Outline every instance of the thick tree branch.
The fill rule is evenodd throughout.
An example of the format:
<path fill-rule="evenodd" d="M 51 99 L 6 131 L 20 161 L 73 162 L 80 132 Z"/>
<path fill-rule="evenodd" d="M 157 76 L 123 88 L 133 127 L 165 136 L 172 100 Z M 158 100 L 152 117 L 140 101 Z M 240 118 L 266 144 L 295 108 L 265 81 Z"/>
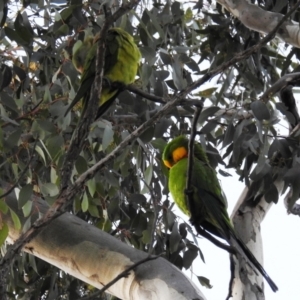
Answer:
<path fill-rule="evenodd" d="M 114 284 L 122 278 L 124 277 L 128 277 L 130 275 L 130 271 L 135 269 L 136 268 L 140 265 L 146 262 L 157 259 L 160 257 L 158 256 L 150 256 L 150 255 L 145 258 L 141 260 L 129 267 L 118 275 L 112 280 L 108 283 L 99 291 L 99 295 L 103 294 L 106 290 L 107 290 Z"/>
<path fill-rule="evenodd" d="M 238 0 L 234 1 L 230 0 L 217 0 L 217 2 L 223 6 L 244 24 L 247 28 L 263 33 L 268 34 L 274 30 L 274 28 L 278 27 L 274 33 L 280 38 L 287 43 L 299 48 L 300 46 L 300 39 L 299 24 L 293 21 L 289 21 L 288 19 L 296 10 L 299 6 L 299 0 L 293 7 L 285 16 L 279 13 L 267 11 L 261 8 L 257 5 L 253 4 L 248 1 L 244 0 Z"/>
<path fill-rule="evenodd" d="M 107 233 L 71 214 L 66 213 L 55 220 L 24 248 L 25 251 L 59 268 L 65 272 L 99 289 L 108 287 L 108 292 L 122 299 L 162 299 L 166 300 L 183 299 L 189 300 L 194 299 L 204 300 L 205 298 L 199 289 L 177 268 L 163 258 L 149 255 L 124 243 Z M 33 196 L 31 200 L 33 203 L 31 216 L 33 223 L 41 214 L 45 214 L 49 208 L 43 199 Z M 20 236 L 21 232 L 15 228 L 11 214 L 2 214 L 2 219 L 9 227 L 8 243 L 12 243 Z M 17 213 L 22 225 L 28 220 L 19 209 L 18 211 L 18 201 L 13 193 L 6 197 L 6 204 Z M 110 282 L 124 271 L 128 274 L 109 287 L 107 286 Z M 1 182 L 1 188 L 8 189 L 6 185 Z"/>
<path fill-rule="evenodd" d="M 269 34 L 266 35 L 260 42 L 253 46 L 245 50 L 235 54 L 232 59 L 224 63 L 215 69 L 208 72 L 200 79 L 191 84 L 188 88 L 192 88 L 192 90 L 196 89 L 216 75 L 223 72 L 231 66 L 232 66 L 238 62 L 244 60 L 257 51 L 268 42 L 272 40 L 274 36 L 281 26 L 291 15 L 298 7 L 300 5 L 300 1 L 293 7 L 294 8 L 288 12 L 278 23 Z"/>
<path fill-rule="evenodd" d="M 63 164 L 62 181 L 61 187 L 62 187 L 60 195 L 53 205 L 53 209 L 51 209 L 37 222 L 31 226 L 29 230 L 22 235 L 16 242 L 13 247 L 8 250 L 6 254 L 2 259 L 0 265 L 1 270 L 0 273 L 0 284 L 5 286 L 5 280 L 10 266 L 15 256 L 20 252 L 21 248 L 39 233 L 41 229 L 51 222 L 54 219 L 61 215 L 72 201 L 75 194 L 71 194 L 69 198 L 64 195 L 69 193 L 67 188 L 69 179 L 70 178 L 73 166 L 84 144 L 84 141 L 88 133 L 89 127 L 90 125 L 96 117 L 97 113 L 99 95 L 101 95 L 105 48 L 105 43 L 106 33 L 113 22 L 115 21 L 139 3 L 139 0 L 132 0 L 132 1 L 124 5 L 113 15 L 106 20 L 102 29 L 99 41 L 99 46 L 97 54 L 96 66 L 96 76 L 87 108 L 84 117 L 80 122 L 76 131 L 75 136 L 72 142 Z"/>
<path fill-rule="evenodd" d="M 236 54 L 232 59 L 213 70 L 210 71 L 200 79 L 191 84 L 184 90 L 173 97 L 173 99 L 163 106 L 161 110 L 139 127 L 131 134 L 122 141 L 112 152 L 89 169 L 79 177 L 73 185 L 63 189 L 55 203 L 43 217 L 35 222 L 26 232 L 22 234 L 12 247 L 8 251 L 0 264 L 1 274 L 0 278 L 5 278 L 9 267 L 15 255 L 18 254 L 22 247 L 38 234 L 41 230 L 53 220 L 63 213 L 68 205 L 72 203 L 73 197 L 79 192 L 80 192 L 86 181 L 93 177 L 95 173 L 102 169 L 105 165 L 107 163 L 112 160 L 121 153 L 125 146 L 145 131 L 146 129 L 172 110 L 176 106 L 191 92 L 209 80 L 229 67 L 240 61 L 245 59 L 258 50 L 266 43 L 271 40 L 274 34 L 291 13 L 290 11 L 274 29 L 274 30 L 256 45 L 246 50 Z M 126 6 L 128 10 L 139 2 L 131 2 L 125 6 L 125 5 L 120 9 L 124 14 L 124 8 Z M 112 17 L 113 18 L 122 13 L 118 10 Z M 107 21 L 110 22 L 111 18 Z"/>
<path fill-rule="evenodd" d="M 102 87 L 102 80 L 104 69 L 105 45 L 105 41 L 108 30 L 112 23 L 112 21 L 106 20 L 102 29 L 100 33 L 100 37 L 98 43 L 97 55 L 96 60 L 96 75 L 91 91 L 90 98 L 85 100 L 88 101 L 84 115 L 80 120 L 78 125 L 72 138 L 70 146 L 65 157 L 61 171 L 61 190 L 66 189 L 69 182 L 74 164 L 78 157 L 84 145 L 87 136 L 89 132 L 89 127 L 94 121 L 97 115 L 97 111 L 101 95 Z"/>
<path fill-rule="evenodd" d="M 273 96 L 278 92 L 284 88 L 289 85 L 292 85 L 300 80 L 300 72 L 296 72 L 298 73 L 293 73 L 287 74 L 283 76 L 277 81 L 269 88 L 266 90 L 260 98 L 259 100 L 264 101 L 266 104 L 269 100 L 269 98 Z"/>

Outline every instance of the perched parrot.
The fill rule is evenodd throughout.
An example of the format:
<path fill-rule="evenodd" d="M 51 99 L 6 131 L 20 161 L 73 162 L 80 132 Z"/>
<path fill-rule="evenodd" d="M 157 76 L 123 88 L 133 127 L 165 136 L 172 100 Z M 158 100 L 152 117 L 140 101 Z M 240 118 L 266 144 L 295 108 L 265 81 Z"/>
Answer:
<path fill-rule="evenodd" d="M 236 242 L 248 259 L 257 269 L 267 281 L 273 291 L 276 292 L 278 288 L 248 248 L 237 235 L 232 225 L 227 212 L 227 202 L 224 196 L 215 171 L 210 165 L 206 154 L 200 144 L 194 143 L 194 150 L 193 165 L 191 183 L 193 194 L 193 200 L 192 204 L 193 214 L 192 224 L 196 224 L 200 226 L 205 230 L 217 236 L 222 238 L 232 245 L 232 241 Z M 184 136 L 179 136 L 167 144 L 164 150 L 162 159 L 164 164 L 169 170 L 169 189 L 175 202 L 183 213 L 191 217 L 185 193 L 188 164 L 188 139 Z"/>
<path fill-rule="evenodd" d="M 141 53 L 136 45 L 132 36 L 121 28 L 113 28 L 108 30 L 105 45 L 106 49 L 105 53 L 104 70 L 104 78 L 108 83 L 119 82 L 126 84 L 133 83 L 138 70 L 139 62 L 141 58 Z M 81 84 L 75 97 L 65 113 L 65 116 L 77 102 L 83 99 L 83 105 L 82 116 L 85 111 L 91 89 L 96 73 L 97 42 L 99 38 L 99 33 L 95 36 L 87 36 L 83 42 L 77 41 L 73 48 L 72 62 L 75 67 L 81 74 Z M 102 90 L 97 117 L 98 118 L 107 110 L 117 96 L 120 91 L 109 87 L 102 88 Z"/>

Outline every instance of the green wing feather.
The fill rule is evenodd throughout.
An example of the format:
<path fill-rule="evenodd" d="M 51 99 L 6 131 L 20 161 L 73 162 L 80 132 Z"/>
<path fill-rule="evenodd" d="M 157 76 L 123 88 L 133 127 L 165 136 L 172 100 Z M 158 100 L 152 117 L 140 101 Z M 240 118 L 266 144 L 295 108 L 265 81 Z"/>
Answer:
<path fill-rule="evenodd" d="M 120 82 L 127 84 L 134 82 L 138 69 L 139 62 L 141 58 L 140 52 L 134 41 L 133 37 L 121 28 L 113 28 L 108 31 L 105 43 L 106 49 L 105 53 L 104 72 L 104 77 L 110 82 Z M 74 65 L 77 70 L 82 73 L 81 82 L 80 86 L 76 95 L 66 112 L 66 115 L 76 103 L 82 99 L 83 99 L 83 105 L 82 116 L 86 108 L 90 94 L 90 90 L 94 80 L 96 71 L 97 37 L 87 36 L 81 46 L 74 51 L 72 60 Z M 119 90 L 110 88 L 102 88 L 101 98 L 99 100 L 99 108 L 97 118 L 101 116 L 107 109 L 118 95 Z"/>
<path fill-rule="evenodd" d="M 221 187 L 215 171 L 209 164 L 206 153 L 200 145 L 196 143 L 194 148 L 193 169 L 191 181 L 193 192 L 193 200 L 191 204 L 193 211 L 193 218 L 192 222 L 199 225 L 207 231 L 224 239 L 231 244 L 233 239 L 241 249 L 248 259 L 257 269 L 268 282 L 273 291 L 277 291 L 279 289 L 247 247 L 237 235 L 234 230 L 227 212 L 227 202 L 223 195 Z M 184 147 L 188 153 L 188 141 L 185 137 L 181 136 L 176 138 L 167 145 L 163 154 L 163 161 L 167 160 L 171 166 L 169 173 L 169 189 L 175 202 L 178 206 L 186 215 L 191 216 L 188 206 L 187 199 L 185 194 L 188 166 L 188 158 L 184 157 L 177 162 L 174 162 L 172 154 L 177 148 Z"/>

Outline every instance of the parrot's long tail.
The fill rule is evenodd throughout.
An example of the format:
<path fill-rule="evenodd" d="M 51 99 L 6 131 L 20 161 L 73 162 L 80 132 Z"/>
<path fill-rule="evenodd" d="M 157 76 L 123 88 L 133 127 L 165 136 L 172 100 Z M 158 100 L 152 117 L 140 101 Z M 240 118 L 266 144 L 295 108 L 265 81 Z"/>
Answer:
<path fill-rule="evenodd" d="M 274 282 L 270 277 L 262 266 L 254 256 L 247 246 L 243 243 L 243 242 L 235 233 L 232 229 L 230 231 L 231 235 L 233 238 L 237 243 L 253 266 L 256 268 L 265 279 L 266 280 L 273 291 L 276 292 L 278 289 L 277 285 Z"/>

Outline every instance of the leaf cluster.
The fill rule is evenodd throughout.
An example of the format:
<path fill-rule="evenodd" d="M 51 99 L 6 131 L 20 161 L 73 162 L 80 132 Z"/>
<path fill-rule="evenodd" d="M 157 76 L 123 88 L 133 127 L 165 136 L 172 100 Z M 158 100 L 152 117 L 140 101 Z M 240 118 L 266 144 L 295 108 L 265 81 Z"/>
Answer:
<path fill-rule="evenodd" d="M 191 92 L 180 105 L 151 126 L 100 172 L 90 179 L 74 200 L 70 212 L 121 240 L 139 249 L 163 256 L 178 267 L 188 269 L 198 255 L 204 260 L 200 247 L 189 225 L 176 216 L 168 195 L 167 172 L 161 161 L 162 150 L 171 137 L 190 132 L 194 101 L 205 97 L 205 107 L 198 121 L 198 139 L 205 146 L 212 167 L 218 167 L 221 175 L 227 176 L 226 168 L 234 169 L 239 176 L 251 188 L 247 199 L 252 206 L 262 193 L 269 202 L 277 202 L 279 196 L 274 180 L 285 180 L 286 188 L 292 188 L 292 206 L 299 196 L 299 144 L 297 136 L 286 138 L 287 133 L 280 134 L 291 119 L 288 109 L 276 94 L 264 102 L 260 101 L 260 95 L 286 73 L 298 71 L 299 50 L 287 47 L 284 55 L 278 52 L 278 41 L 274 40 L 244 60 L 227 68 L 209 84 Z M 81 1 L 28 1 L 5 2 L 1 8 L 0 79 L 0 178 L 19 187 L 19 207 L 28 219 L 24 231 L 31 225 L 30 211 L 34 204 L 33 195 L 39 195 L 51 205 L 59 194 L 62 163 L 80 116 L 80 106 L 65 117 L 64 113 L 79 87 L 80 78 L 71 61 L 72 47 L 77 39 L 82 39 L 85 31 L 99 32 L 105 18 L 103 2 L 97 0 Z M 261 35 L 248 29 L 237 20 L 232 19 L 217 4 L 217 9 L 203 7 L 199 1 L 194 10 L 183 3 L 175 1 L 154 1 L 153 6 L 142 3 L 114 24 L 126 29 L 134 38 L 143 56 L 136 85 L 143 91 L 162 98 L 167 101 L 205 74 L 259 41 Z M 162 104 L 124 90 L 106 115 L 92 125 L 88 137 L 72 171 L 72 183 L 89 168 L 116 148 L 131 132 L 161 109 Z M 91 288 L 34 257 L 23 253 L 14 263 L 8 280 L 11 297 L 40 297 L 45 300 L 68 296 L 72 299 L 89 294 Z M 258 1 L 264 8 L 283 13 L 288 7 L 280 1 Z M 1 213 L 12 213 L 3 200 L 0 204 Z M 4 240 L 8 229 L 2 224 L 0 241 Z M 19 226 L 17 216 L 13 216 L 15 227 Z M 292 17 L 297 19 L 298 12 Z"/>

